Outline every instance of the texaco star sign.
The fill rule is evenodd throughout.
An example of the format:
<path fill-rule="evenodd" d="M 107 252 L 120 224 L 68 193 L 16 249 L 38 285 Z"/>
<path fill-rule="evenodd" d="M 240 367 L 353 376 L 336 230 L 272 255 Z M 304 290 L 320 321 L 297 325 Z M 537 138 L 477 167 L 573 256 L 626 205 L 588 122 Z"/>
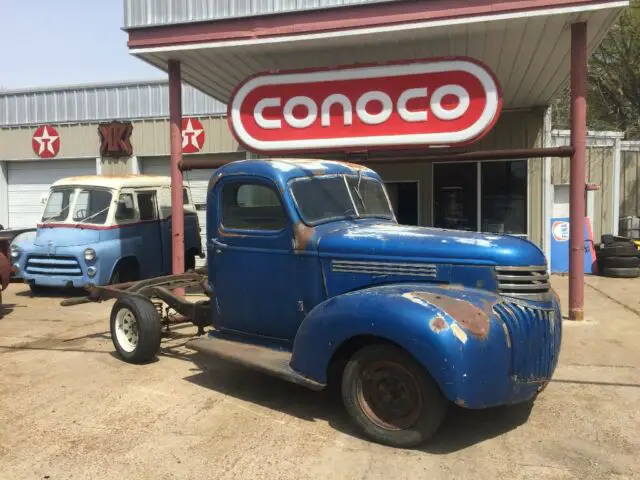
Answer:
<path fill-rule="evenodd" d="M 205 139 L 205 131 L 200 121 L 194 118 L 182 118 L 182 149 L 183 153 L 196 153 L 202 150 Z"/>
<path fill-rule="evenodd" d="M 52 127 L 48 125 L 39 126 L 34 133 L 32 139 L 32 146 L 35 153 L 42 158 L 52 158 L 56 156 L 60 149 L 60 138 L 58 132 Z"/>

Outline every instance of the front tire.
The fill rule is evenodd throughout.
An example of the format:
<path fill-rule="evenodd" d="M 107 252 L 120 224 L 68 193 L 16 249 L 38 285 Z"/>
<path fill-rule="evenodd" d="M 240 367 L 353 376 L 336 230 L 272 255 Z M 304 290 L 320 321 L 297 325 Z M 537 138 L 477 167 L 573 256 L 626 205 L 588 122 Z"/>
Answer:
<path fill-rule="evenodd" d="M 112 341 L 120 358 L 129 363 L 140 364 L 150 362 L 155 358 L 160 346 L 161 336 L 161 321 L 156 309 L 149 300 L 133 297 L 123 297 L 116 302 L 111 310 L 110 327 Z"/>
<path fill-rule="evenodd" d="M 355 353 L 349 360 L 343 373 L 342 382 L 342 397 L 347 411 L 358 427 L 367 437 L 379 443 L 393 447 L 410 448 L 421 445 L 435 433 L 444 419 L 447 404 L 435 383 L 424 369 L 409 355 L 399 348 L 389 345 L 372 345 L 363 348 Z"/>

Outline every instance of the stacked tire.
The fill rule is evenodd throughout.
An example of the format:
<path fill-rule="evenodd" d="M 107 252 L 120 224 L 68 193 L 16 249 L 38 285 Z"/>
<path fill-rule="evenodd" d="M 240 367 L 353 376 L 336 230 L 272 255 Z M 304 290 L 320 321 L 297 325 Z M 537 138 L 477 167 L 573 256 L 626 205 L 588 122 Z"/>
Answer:
<path fill-rule="evenodd" d="M 624 278 L 635 278 L 640 277 L 640 256 L 638 248 L 634 242 L 626 238 L 609 236 L 603 236 L 603 242 L 599 246 L 597 250 L 597 256 L 600 275 L 607 277 Z"/>

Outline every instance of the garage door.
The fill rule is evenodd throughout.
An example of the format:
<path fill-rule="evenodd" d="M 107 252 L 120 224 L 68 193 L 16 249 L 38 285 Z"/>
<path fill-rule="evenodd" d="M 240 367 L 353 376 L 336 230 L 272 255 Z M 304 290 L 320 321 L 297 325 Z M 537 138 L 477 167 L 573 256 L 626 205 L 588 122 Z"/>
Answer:
<path fill-rule="evenodd" d="M 51 184 L 60 179 L 71 176 L 96 174 L 96 163 L 94 159 L 89 160 L 68 160 L 30 161 L 8 162 L 8 192 L 9 228 L 34 228 L 41 219 L 43 207 L 40 202 L 42 195 L 47 193 Z"/>
<path fill-rule="evenodd" d="M 209 181 L 215 170 L 196 170 L 185 172 L 184 177 L 185 185 L 190 187 L 192 197 L 197 209 L 198 216 L 201 228 L 201 238 L 203 249 L 206 249 L 206 204 L 207 188 Z M 170 175 L 170 161 L 169 157 L 147 158 L 141 161 L 141 173 L 148 175 Z M 205 263 L 204 260 L 197 259 L 197 265 L 201 266 Z"/>

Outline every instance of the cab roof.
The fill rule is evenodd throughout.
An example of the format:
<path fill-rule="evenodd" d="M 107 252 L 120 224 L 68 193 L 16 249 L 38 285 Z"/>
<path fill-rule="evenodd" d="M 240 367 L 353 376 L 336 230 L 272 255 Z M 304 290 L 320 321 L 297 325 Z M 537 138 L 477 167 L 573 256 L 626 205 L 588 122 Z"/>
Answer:
<path fill-rule="evenodd" d="M 119 189 L 128 187 L 133 188 L 156 187 L 165 187 L 171 185 L 171 180 L 169 176 L 135 175 L 130 175 L 112 176 L 94 175 L 69 177 L 61 179 L 53 183 L 52 187 L 72 186 L 103 187 L 101 188 Z"/>
<path fill-rule="evenodd" d="M 283 158 L 273 158 L 271 159 L 249 160 L 236 161 L 225 165 L 218 170 L 218 176 L 245 174 L 255 174 L 277 179 L 285 183 L 292 178 L 325 175 L 333 175 L 348 174 L 357 175 L 361 173 L 369 177 L 380 178 L 374 171 L 362 165 L 344 162 L 318 159 Z"/>

